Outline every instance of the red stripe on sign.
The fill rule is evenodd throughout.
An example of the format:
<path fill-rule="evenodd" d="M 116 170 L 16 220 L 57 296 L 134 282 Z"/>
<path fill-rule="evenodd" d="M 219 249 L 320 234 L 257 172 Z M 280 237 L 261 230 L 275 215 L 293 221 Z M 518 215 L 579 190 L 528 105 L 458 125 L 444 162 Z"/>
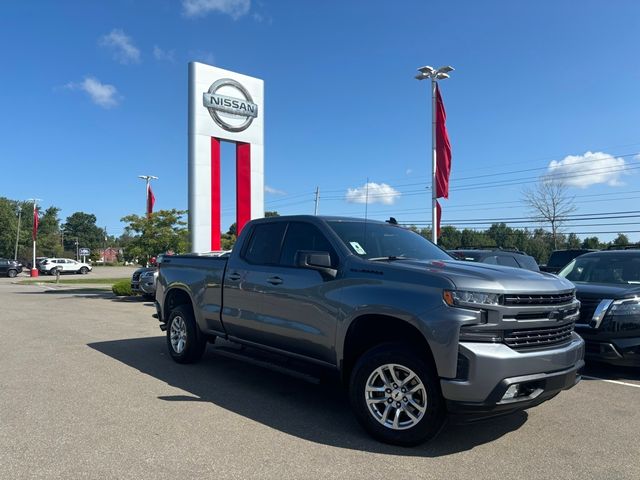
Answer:
<path fill-rule="evenodd" d="M 220 140 L 211 136 L 211 251 L 221 250 L 221 183 L 220 179 L 221 165 Z"/>
<path fill-rule="evenodd" d="M 239 235 L 242 229 L 251 218 L 251 145 L 248 143 L 236 143 L 236 210 L 237 234 Z"/>

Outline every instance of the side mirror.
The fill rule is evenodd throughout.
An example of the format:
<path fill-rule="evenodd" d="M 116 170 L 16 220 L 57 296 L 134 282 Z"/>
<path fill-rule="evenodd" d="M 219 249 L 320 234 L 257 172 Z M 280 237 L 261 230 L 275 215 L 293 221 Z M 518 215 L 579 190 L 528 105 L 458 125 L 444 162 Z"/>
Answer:
<path fill-rule="evenodd" d="M 307 251 L 301 250 L 296 253 L 296 266 L 300 268 L 304 268 L 316 270 L 330 277 L 335 278 L 337 274 L 337 269 L 332 268 L 331 259 L 329 252 L 315 251 Z"/>

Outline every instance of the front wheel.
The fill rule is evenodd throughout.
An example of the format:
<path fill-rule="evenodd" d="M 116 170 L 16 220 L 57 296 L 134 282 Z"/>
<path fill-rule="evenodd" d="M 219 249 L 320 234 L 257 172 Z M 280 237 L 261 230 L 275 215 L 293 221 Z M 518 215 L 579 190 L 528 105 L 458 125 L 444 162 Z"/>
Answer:
<path fill-rule="evenodd" d="M 86 267 L 81 267 L 79 271 L 80 274 L 84 275 L 88 273 L 88 268 Z"/>
<path fill-rule="evenodd" d="M 437 375 L 434 366 L 425 358 L 404 344 L 389 343 L 377 346 L 364 353 L 357 362 L 351 374 L 349 390 L 350 401 L 359 422 L 374 438 L 386 443 L 405 446 L 412 446 L 434 438 L 445 423 L 446 413 Z"/>
<path fill-rule="evenodd" d="M 169 352 L 174 361 L 178 363 L 194 363 L 200 360 L 206 347 L 206 337 L 199 330 L 195 321 L 193 314 L 189 308 L 181 305 L 173 309 L 170 314 L 167 324 L 166 337 Z"/>
<path fill-rule="evenodd" d="M 11 278 L 15 278 L 17 274 L 17 271 L 12 269 L 8 271 L 8 277 Z"/>

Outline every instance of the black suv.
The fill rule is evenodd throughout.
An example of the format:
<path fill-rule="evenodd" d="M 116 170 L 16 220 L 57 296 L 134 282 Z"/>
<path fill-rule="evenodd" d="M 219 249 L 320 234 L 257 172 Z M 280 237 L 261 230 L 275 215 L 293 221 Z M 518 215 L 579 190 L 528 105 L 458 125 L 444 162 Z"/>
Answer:
<path fill-rule="evenodd" d="M 540 265 L 540 270 L 545 272 L 557 274 L 560 270 L 575 258 L 584 254 L 597 251 L 593 249 L 566 249 L 564 250 L 556 250 L 552 252 L 546 265 Z"/>
<path fill-rule="evenodd" d="M 461 248 L 453 250 L 448 250 L 448 253 L 458 260 L 462 260 L 520 268 L 536 271 L 540 270 L 534 258 L 518 250 L 494 249 L 478 249 Z"/>
<path fill-rule="evenodd" d="M 13 278 L 23 271 L 23 265 L 19 262 L 15 260 L 0 258 L 0 275 L 5 275 L 11 278 Z"/>
<path fill-rule="evenodd" d="M 581 301 L 580 318 L 576 324 L 576 330 L 586 341 L 586 357 L 591 359 L 619 365 L 640 366 L 640 248 L 621 250 L 610 250 L 584 254 L 576 258 L 558 274 L 573 282 L 577 288 L 577 297 Z"/>

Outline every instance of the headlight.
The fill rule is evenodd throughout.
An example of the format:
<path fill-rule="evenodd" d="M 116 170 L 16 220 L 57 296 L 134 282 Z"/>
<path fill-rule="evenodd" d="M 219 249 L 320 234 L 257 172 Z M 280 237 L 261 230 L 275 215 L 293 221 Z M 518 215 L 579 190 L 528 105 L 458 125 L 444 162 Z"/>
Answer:
<path fill-rule="evenodd" d="M 635 298 L 631 299 L 619 300 L 614 301 L 608 313 L 610 315 L 617 316 L 621 316 L 636 315 L 640 316 L 640 298 Z"/>
<path fill-rule="evenodd" d="M 444 302 L 451 306 L 462 306 L 477 307 L 489 305 L 498 305 L 502 303 L 502 295 L 495 293 L 470 291 L 452 290 L 444 290 L 443 295 Z"/>
<path fill-rule="evenodd" d="M 622 332 L 640 329 L 640 298 L 635 298 L 617 300 L 612 302 L 599 327 L 602 331 Z"/>

